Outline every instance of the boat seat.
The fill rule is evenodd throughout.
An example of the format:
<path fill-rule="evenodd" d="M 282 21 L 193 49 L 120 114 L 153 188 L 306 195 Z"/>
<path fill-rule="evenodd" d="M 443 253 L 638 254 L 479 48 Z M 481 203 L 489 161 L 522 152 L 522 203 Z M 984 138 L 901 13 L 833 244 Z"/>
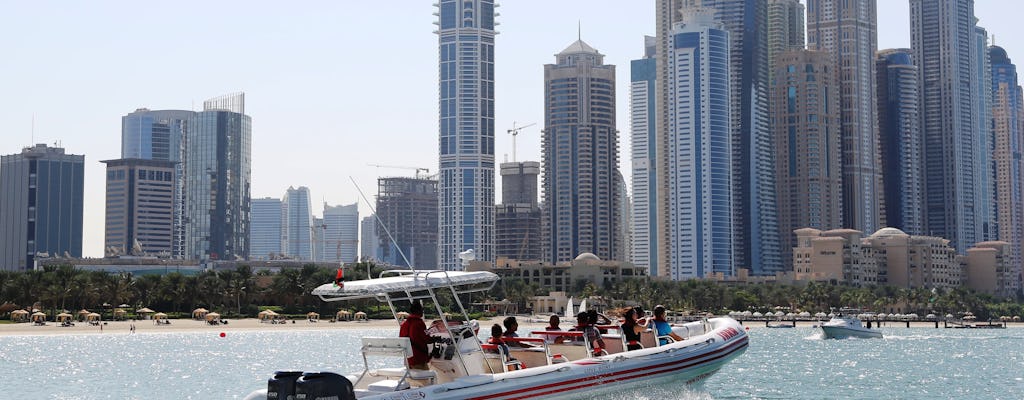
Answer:
<path fill-rule="evenodd" d="M 373 392 L 390 392 L 408 389 L 410 387 L 408 383 L 397 380 L 388 379 L 375 382 L 368 385 L 367 390 Z"/>
<path fill-rule="evenodd" d="M 392 378 L 405 378 L 417 380 L 425 380 L 429 381 L 429 384 L 433 384 L 437 375 L 435 371 L 430 370 L 426 370 L 403 368 L 381 368 L 370 372 L 373 375 L 382 376 Z"/>

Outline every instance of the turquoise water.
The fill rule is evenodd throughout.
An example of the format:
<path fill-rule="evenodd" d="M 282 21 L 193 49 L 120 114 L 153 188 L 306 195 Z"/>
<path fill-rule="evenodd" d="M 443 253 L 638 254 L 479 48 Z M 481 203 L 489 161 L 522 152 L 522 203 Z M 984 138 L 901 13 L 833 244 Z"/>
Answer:
<path fill-rule="evenodd" d="M 362 370 L 362 360 L 357 351 L 360 336 L 395 336 L 396 328 L 306 331 L 228 332 L 224 338 L 219 337 L 219 332 L 0 337 L 0 372 L 3 376 L 1 398 L 38 399 L 224 399 L 241 398 L 250 391 L 262 387 L 275 369 L 349 371 Z M 614 399 L 870 399 L 925 399 L 948 398 L 989 399 L 1024 399 L 1024 329 L 974 330 L 919 328 L 883 328 L 885 339 L 820 340 L 810 328 L 776 329 L 756 328 L 750 331 L 751 343 L 748 351 L 705 382 L 704 387 L 694 391 L 681 391 L 677 388 L 646 387 L 605 398 Z"/>

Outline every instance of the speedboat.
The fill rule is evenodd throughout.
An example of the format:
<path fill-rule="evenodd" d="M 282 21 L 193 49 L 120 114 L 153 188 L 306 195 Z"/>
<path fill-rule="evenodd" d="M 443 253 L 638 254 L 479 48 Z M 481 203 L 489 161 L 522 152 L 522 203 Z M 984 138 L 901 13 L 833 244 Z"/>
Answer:
<path fill-rule="evenodd" d="M 336 399 L 340 400 L 427 399 L 490 399 L 583 398 L 656 383 L 681 387 L 697 386 L 747 349 L 749 339 L 744 327 L 731 318 L 712 318 L 672 327 L 684 340 L 658 346 L 658 338 L 648 331 L 641 337 L 645 348 L 627 351 L 623 335 L 603 334 L 604 349 L 594 349 L 585 340 L 573 342 L 572 338 L 583 335 L 577 331 L 556 332 L 569 340 L 552 343 L 539 337 L 517 339 L 535 345 L 529 348 L 495 351 L 494 345 L 482 343 L 478 336 L 476 322 L 468 319 L 460 295 L 490 290 L 500 278 L 488 271 L 445 271 L 406 270 L 384 272 L 379 278 L 322 285 L 311 292 L 326 301 L 374 298 L 390 307 L 397 318 L 396 308 L 414 300 L 424 300 L 424 307 L 433 303 L 438 320 L 429 325 L 427 332 L 433 339 L 428 370 L 410 369 L 406 360 L 412 353 L 409 338 L 399 337 L 362 337 L 363 369 L 346 375 L 330 372 L 278 371 L 267 383 L 267 388 L 252 392 L 245 399 Z M 456 322 L 446 311 L 462 314 Z M 387 364 L 388 358 L 396 368 L 380 368 Z M 439 299 L 451 303 L 442 308 Z M 610 331 L 617 326 L 602 326 Z"/>
<path fill-rule="evenodd" d="M 882 338 L 883 336 L 880 331 L 864 327 L 859 319 L 854 317 L 836 316 L 829 321 L 821 325 L 822 330 L 825 338 L 843 339 L 852 337 L 859 338 Z"/>

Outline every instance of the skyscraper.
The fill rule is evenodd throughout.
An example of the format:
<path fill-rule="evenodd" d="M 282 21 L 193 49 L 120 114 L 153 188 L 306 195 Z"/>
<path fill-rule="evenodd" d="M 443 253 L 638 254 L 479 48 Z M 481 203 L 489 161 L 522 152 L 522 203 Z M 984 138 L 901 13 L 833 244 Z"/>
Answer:
<path fill-rule="evenodd" d="M 771 65 L 779 54 L 785 51 L 805 48 L 805 24 L 804 5 L 798 0 L 768 0 L 767 16 L 768 42 L 768 49 L 767 62 Z M 769 68 L 769 80 L 774 72 L 774 68 Z"/>
<path fill-rule="evenodd" d="M 477 260 L 494 261 L 494 206 L 495 202 L 494 127 L 494 53 L 495 23 L 494 0 L 439 0 L 436 4 L 438 8 L 439 61 L 440 129 L 439 146 L 440 160 L 438 192 L 439 196 L 439 239 L 437 253 L 440 269 L 457 270 L 463 268 L 457 254 L 468 249 L 474 249 Z"/>
<path fill-rule="evenodd" d="M 589 252 L 604 260 L 621 260 L 625 249 L 620 249 L 618 220 L 620 201 L 615 179 L 618 165 L 618 138 L 615 119 L 615 66 L 603 64 L 604 55 L 581 40 L 577 40 L 556 56 L 556 63 L 544 65 L 545 109 L 545 127 L 542 144 L 544 212 L 545 246 L 545 260 L 554 263 L 572 260 L 581 253 Z"/>
<path fill-rule="evenodd" d="M 360 250 L 360 261 L 378 261 L 381 259 L 380 250 L 380 242 L 378 236 L 376 215 L 371 215 L 361 219 Z"/>
<path fill-rule="evenodd" d="M 979 240 L 984 241 L 998 240 L 998 232 L 996 211 L 995 174 L 995 166 L 992 154 L 994 147 L 994 132 L 992 124 L 992 107 L 994 93 L 992 89 L 992 73 L 988 49 L 988 35 L 986 30 L 977 25 L 974 30 L 973 45 L 973 52 L 978 55 L 974 60 L 974 69 L 977 79 L 971 82 L 974 109 L 973 114 L 976 127 L 976 138 L 978 145 L 974 147 L 977 168 L 975 168 L 975 175 L 979 184 L 978 223 L 981 228 Z"/>
<path fill-rule="evenodd" d="M 418 269 L 434 269 L 438 267 L 439 258 L 436 252 L 438 248 L 438 180 L 426 178 L 388 177 L 378 179 L 378 193 L 376 203 L 376 210 L 381 225 L 377 225 L 377 235 L 381 248 L 381 261 L 392 265 L 407 266 L 411 265 Z"/>
<path fill-rule="evenodd" d="M 1022 248 L 1024 242 L 1024 167 L 1021 160 L 1024 149 L 1024 131 L 1021 119 L 1024 115 L 1024 95 L 1019 84 L 1015 66 L 1003 48 L 991 45 L 988 50 L 991 65 L 992 93 L 992 125 L 994 129 L 994 147 L 996 208 L 998 218 L 999 240 L 1009 243 L 1009 263 L 1012 273 L 1007 286 L 1015 293 L 1021 286 L 1020 278 L 1022 269 Z"/>
<path fill-rule="evenodd" d="M 777 148 L 776 161 L 780 224 L 780 234 L 783 244 L 782 254 L 787 265 L 792 269 L 792 249 L 796 246 L 794 230 L 805 228 L 829 230 L 842 227 L 842 187 L 839 109 L 839 89 L 828 52 L 801 50 L 784 51 L 776 56 L 773 69 L 772 120 Z"/>
<path fill-rule="evenodd" d="M 251 118 L 245 114 L 243 92 L 210 99 L 204 102 L 204 111 L 196 113 L 190 120 L 186 137 L 185 178 L 185 257 L 202 260 L 213 259 L 231 260 L 248 257 L 250 228 L 251 148 Z"/>
<path fill-rule="evenodd" d="M 713 9 L 690 8 L 684 11 L 682 21 L 671 32 L 671 47 L 667 54 L 670 74 L 666 82 L 672 102 L 667 105 L 669 117 L 668 121 L 668 184 L 665 188 L 669 208 L 665 214 L 671 228 L 667 243 L 670 247 L 668 266 L 658 274 L 675 280 L 704 277 L 712 273 L 722 273 L 728 276 L 735 274 L 736 262 L 733 235 L 733 217 L 732 150 L 729 139 L 732 132 L 730 74 L 729 32 L 715 19 Z"/>
<path fill-rule="evenodd" d="M 918 84 L 921 101 L 919 109 L 923 136 L 924 210 L 924 228 L 927 235 L 947 238 L 960 254 L 984 237 L 984 217 L 978 214 L 986 196 L 976 170 L 985 167 L 978 158 L 979 146 L 982 140 L 977 133 L 975 83 L 978 79 L 977 64 L 977 51 L 973 0 L 910 0 L 912 60 L 918 67 Z"/>
<path fill-rule="evenodd" d="M 104 246 L 107 253 L 162 256 L 170 258 L 173 247 L 173 226 L 176 192 L 176 162 L 169 161 L 134 159 L 102 160 L 106 165 L 106 201 Z"/>
<path fill-rule="evenodd" d="M 64 148 L 37 144 L 33 147 L 25 147 L 20 154 L 0 156 L 0 270 L 22 271 L 33 269 L 36 255 L 43 253 L 53 256 L 63 256 L 82 257 L 84 170 L 84 156 L 67 154 Z"/>
<path fill-rule="evenodd" d="M 919 114 L 918 68 L 913 64 L 910 49 L 890 49 L 879 51 L 876 62 L 878 111 L 882 169 L 887 172 L 884 177 L 884 187 L 887 224 L 911 235 L 923 235 L 922 178 L 922 168 L 921 149 L 922 143 Z"/>
<path fill-rule="evenodd" d="M 524 260 L 542 260 L 541 213 L 537 198 L 538 176 L 540 172 L 540 163 L 533 161 L 524 162 L 507 162 L 500 165 L 500 171 L 502 179 L 502 203 L 496 207 L 496 256 Z"/>
<path fill-rule="evenodd" d="M 657 37 L 645 36 L 644 58 L 631 61 L 630 113 L 632 175 L 632 194 L 631 223 L 632 247 L 629 259 L 635 266 L 649 268 L 649 276 L 658 276 L 657 225 L 659 207 L 657 207 L 657 171 L 656 102 L 657 65 L 655 57 L 657 49 Z"/>
<path fill-rule="evenodd" d="M 872 233 L 884 226 L 884 194 L 879 149 L 875 65 L 875 54 L 877 50 L 876 0 L 807 0 L 807 37 L 809 49 L 827 52 L 832 56 L 832 71 L 836 74 L 840 88 L 840 114 L 842 142 L 843 195 L 844 227 Z"/>
<path fill-rule="evenodd" d="M 302 186 L 298 188 L 289 187 L 282 199 L 282 205 L 284 212 L 283 223 L 284 251 L 287 256 L 301 260 L 314 260 L 314 234 L 321 234 L 322 224 L 314 225 L 309 191 L 307 187 Z"/>
<path fill-rule="evenodd" d="M 358 261 L 359 240 L 358 236 L 359 226 L 359 216 L 357 202 L 349 205 L 330 206 L 325 203 L 323 214 L 323 236 L 321 240 L 323 250 L 319 260 L 332 262 L 349 263 Z"/>
<path fill-rule="evenodd" d="M 268 260 L 283 255 L 283 214 L 282 201 L 277 198 L 266 197 L 252 200 L 250 239 L 250 259 L 257 260 Z"/>

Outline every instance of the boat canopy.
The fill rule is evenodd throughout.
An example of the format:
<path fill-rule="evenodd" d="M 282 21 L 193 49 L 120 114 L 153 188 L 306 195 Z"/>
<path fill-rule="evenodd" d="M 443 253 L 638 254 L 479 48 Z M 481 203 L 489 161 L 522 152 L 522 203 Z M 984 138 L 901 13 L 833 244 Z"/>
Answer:
<path fill-rule="evenodd" d="M 344 286 L 339 286 L 333 283 L 323 284 L 313 290 L 312 294 L 318 296 L 325 301 L 335 301 L 368 298 L 381 298 L 396 297 L 390 294 L 402 293 L 408 295 L 414 292 L 426 291 L 441 288 L 451 288 L 457 293 L 466 293 L 490 290 L 499 278 L 496 274 L 485 271 L 393 270 L 382 273 L 380 278 L 342 282 Z"/>

